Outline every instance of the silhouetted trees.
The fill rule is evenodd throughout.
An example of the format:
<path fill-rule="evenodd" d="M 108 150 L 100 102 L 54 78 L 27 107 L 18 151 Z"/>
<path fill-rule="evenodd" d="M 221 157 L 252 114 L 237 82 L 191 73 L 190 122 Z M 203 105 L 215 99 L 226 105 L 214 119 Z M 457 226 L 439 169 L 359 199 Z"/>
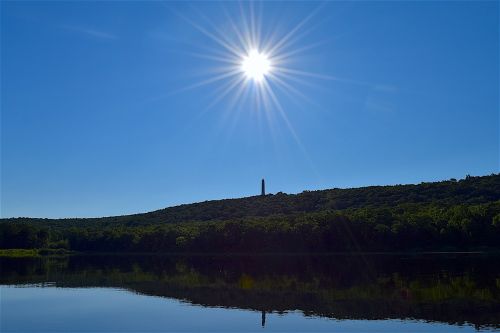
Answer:
<path fill-rule="evenodd" d="M 294 196 L 282 194 L 261 196 L 234 200 L 225 200 L 175 207 L 146 214 L 96 219 L 5 219 L 0 222 L 0 248 L 27 248 L 62 247 L 78 251 L 123 252 L 127 251 L 146 252 L 303 252 L 370 251 L 444 250 L 464 250 L 482 247 L 498 247 L 500 243 L 500 174 L 483 177 L 470 177 L 466 180 L 399 186 L 371 187 L 355 189 L 307 192 Z"/>
<path fill-rule="evenodd" d="M 0 244 L 1 248 L 44 248 L 48 246 L 49 233 L 47 229 L 33 226 L 25 223 L 0 223 Z"/>

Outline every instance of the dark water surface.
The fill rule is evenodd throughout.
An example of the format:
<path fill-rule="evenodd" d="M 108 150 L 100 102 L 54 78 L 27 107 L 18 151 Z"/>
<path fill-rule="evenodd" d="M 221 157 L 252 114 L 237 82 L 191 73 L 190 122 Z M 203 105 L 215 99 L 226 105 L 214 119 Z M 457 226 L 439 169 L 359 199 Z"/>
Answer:
<path fill-rule="evenodd" d="M 332 255 L 310 256 L 303 255 L 221 256 L 103 256 L 81 256 L 32 258 L 0 258 L 0 332 L 272 332 L 451 332 L 500 331 L 500 257 L 474 254 L 423 255 Z"/>

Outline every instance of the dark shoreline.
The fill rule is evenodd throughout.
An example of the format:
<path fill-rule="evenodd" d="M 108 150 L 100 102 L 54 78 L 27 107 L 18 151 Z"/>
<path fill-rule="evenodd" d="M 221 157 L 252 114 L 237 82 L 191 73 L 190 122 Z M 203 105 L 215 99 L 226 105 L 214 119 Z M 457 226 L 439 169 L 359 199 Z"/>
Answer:
<path fill-rule="evenodd" d="M 105 252 L 57 250 L 35 249 L 0 249 L 0 257 L 20 257 L 73 256 L 166 256 L 224 256 L 375 256 L 379 255 L 388 256 L 405 256 L 403 255 L 418 256 L 447 255 L 500 255 L 500 249 L 460 251 L 398 251 L 382 252 L 378 251 L 340 252 Z"/>

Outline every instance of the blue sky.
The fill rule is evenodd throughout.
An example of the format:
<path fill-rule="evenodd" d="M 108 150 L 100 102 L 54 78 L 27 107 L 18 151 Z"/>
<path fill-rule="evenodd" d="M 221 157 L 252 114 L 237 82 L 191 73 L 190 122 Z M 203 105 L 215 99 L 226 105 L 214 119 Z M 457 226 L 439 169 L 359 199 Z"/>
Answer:
<path fill-rule="evenodd" d="M 260 179 L 265 176 L 268 191 L 294 193 L 305 190 L 384 184 L 415 183 L 499 172 L 499 2 L 471 2 L 334 2 L 268 2 L 252 4 L 227 2 L 1 2 L 1 216 L 65 217 L 117 215 L 148 211 L 182 203 L 255 195 L 260 192 Z M 251 98 L 239 98 L 234 90 L 220 97 L 228 80 L 215 80 L 223 64 L 212 56 L 224 56 L 228 51 L 208 35 L 223 33 L 222 39 L 235 40 L 230 20 L 241 28 L 249 26 L 242 19 L 240 5 L 247 20 L 253 12 L 262 40 L 277 41 L 310 16 L 293 35 L 285 51 L 291 55 L 287 64 L 294 72 L 285 81 L 289 90 L 268 79 L 280 106 L 259 107 Z M 251 96 L 257 82 L 242 82 L 242 89 Z"/>

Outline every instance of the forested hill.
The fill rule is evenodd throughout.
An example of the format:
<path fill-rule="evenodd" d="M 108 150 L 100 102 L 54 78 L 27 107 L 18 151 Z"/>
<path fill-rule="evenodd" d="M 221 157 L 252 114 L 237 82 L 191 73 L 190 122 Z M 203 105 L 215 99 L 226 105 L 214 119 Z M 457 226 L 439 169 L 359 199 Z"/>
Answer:
<path fill-rule="evenodd" d="M 312 191 L 305 191 L 299 194 L 290 194 L 280 193 L 234 199 L 208 201 L 171 207 L 147 213 L 112 217 L 93 218 L 57 219 L 42 219 L 26 218 L 4 219 L 1 222 L 14 221 L 46 226 L 75 225 L 116 224 L 121 224 L 130 226 L 202 221 L 222 221 L 253 217 L 267 217 L 273 215 L 286 215 L 300 213 L 366 208 L 387 208 L 415 204 L 421 205 L 430 204 L 445 207 L 457 205 L 471 205 L 492 202 L 500 200 L 500 173 L 487 176 L 473 177 L 469 176 L 461 180 L 450 179 L 446 181 L 422 183 L 415 185 L 374 186 L 345 189 L 335 189 Z"/>
<path fill-rule="evenodd" d="M 317 191 L 307 191 L 295 195 L 279 194 L 227 200 L 211 201 L 168 208 L 144 214 L 90 219 L 32 219 L 28 218 L 6 219 L 0 221 L 0 249 L 65 249 L 88 252 L 253 252 L 328 252 L 351 251 L 451 251 L 464 251 L 488 248 L 498 249 L 500 242 L 500 174 L 481 177 L 468 177 L 459 181 L 453 180 L 415 185 L 379 186 L 351 189 L 336 189 Z"/>

